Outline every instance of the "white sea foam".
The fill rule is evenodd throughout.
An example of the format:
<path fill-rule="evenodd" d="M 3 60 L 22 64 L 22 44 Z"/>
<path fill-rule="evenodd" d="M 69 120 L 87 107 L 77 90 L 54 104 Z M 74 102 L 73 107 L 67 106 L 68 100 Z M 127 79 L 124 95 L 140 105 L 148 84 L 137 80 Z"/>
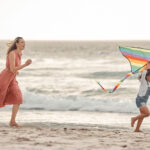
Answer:
<path fill-rule="evenodd" d="M 23 95 L 24 101 L 22 105 L 21 104 L 21 109 L 30 110 L 41 110 L 60 111 L 90 111 L 105 112 L 124 113 L 137 113 L 138 111 L 137 107 L 136 106 L 135 101 L 125 99 L 121 100 L 102 99 L 98 99 L 82 97 L 71 96 L 69 97 L 50 97 L 40 94 L 35 94 L 30 92 L 24 91 L 23 90 Z M 9 105 L 6 109 L 10 109 Z"/>

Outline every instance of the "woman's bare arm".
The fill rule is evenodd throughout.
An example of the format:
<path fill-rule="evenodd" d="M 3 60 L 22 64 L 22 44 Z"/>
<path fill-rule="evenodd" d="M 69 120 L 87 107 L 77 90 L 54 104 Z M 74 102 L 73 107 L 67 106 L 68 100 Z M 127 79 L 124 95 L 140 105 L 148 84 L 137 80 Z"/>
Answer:
<path fill-rule="evenodd" d="M 15 73 L 19 70 L 24 68 L 25 67 L 29 65 L 30 64 L 26 62 L 25 64 L 17 66 L 16 68 L 15 63 L 15 55 L 12 51 L 11 53 L 10 51 L 9 56 L 10 70 L 11 72 Z"/>

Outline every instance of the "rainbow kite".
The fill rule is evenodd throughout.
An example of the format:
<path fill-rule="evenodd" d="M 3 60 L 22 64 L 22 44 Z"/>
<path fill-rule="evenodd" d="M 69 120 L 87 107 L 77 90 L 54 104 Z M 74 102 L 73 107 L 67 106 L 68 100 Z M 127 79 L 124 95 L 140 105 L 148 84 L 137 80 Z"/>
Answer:
<path fill-rule="evenodd" d="M 150 50 L 146 49 L 139 48 L 127 47 L 123 47 L 121 46 L 119 47 L 121 52 L 128 60 L 130 64 L 131 68 L 131 72 L 126 74 L 124 78 L 119 81 L 114 88 L 110 91 L 106 90 L 95 78 L 95 80 L 102 89 L 103 90 L 108 93 L 113 93 L 119 86 L 123 81 L 132 75 L 139 72 L 142 72 L 145 68 L 147 64 L 150 60 Z"/>

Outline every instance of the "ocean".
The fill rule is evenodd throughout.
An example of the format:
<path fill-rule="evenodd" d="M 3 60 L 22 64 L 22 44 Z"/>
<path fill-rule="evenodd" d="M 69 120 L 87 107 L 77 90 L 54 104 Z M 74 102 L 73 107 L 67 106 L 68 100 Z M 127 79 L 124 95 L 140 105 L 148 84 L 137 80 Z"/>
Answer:
<path fill-rule="evenodd" d="M 119 46 L 123 46 L 140 47 L 150 49 L 150 41 L 26 41 L 26 47 L 23 53 L 22 59 L 22 63 L 24 63 L 26 59 L 32 59 L 33 63 L 29 66 L 19 71 L 19 75 L 17 77 L 18 82 L 23 94 L 23 103 L 20 108 L 22 110 L 64 111 L 81 111 L 92 112 L 115 113 L 128 113 L 133 114 L 138 112 L 135 102 L 136 95 L 137 95 L 140 83 L 137 78 L 137 75 L 130 77 L 121 84 L 119 88 L 115 92 L 110 94 L 103 91 L 101 89 L 94 79 L 95 78 L 102 83 L 103 86 L 109 90 L 113 88 L 119 80 L 123 78 L 126 73 L 130 72 L 130 65 L 127 59 L 121 54 L 119 50 Z M 0 44 L 0 71 L 2 71 L 5 67 L 7 47 L 6 44 L 7 41 L 1 39 Z M 12 106 L 5 106 L 7 107 L 1 108 L 1 110 L 10 110 Z"/>

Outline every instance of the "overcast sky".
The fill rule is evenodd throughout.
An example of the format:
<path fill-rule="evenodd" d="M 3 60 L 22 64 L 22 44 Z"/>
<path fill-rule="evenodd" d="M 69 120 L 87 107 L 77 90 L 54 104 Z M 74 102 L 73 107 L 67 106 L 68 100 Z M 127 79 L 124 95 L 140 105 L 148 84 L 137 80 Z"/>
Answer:
<path fill-rule="evenodd" d="M 0 0 L 0 39 L 10 39 L 21 35 L 24 39 L 43 40 L 117 40 L 134 40 L 138 39 L 143 40 L 150 40 L 150 0 Z"/>

